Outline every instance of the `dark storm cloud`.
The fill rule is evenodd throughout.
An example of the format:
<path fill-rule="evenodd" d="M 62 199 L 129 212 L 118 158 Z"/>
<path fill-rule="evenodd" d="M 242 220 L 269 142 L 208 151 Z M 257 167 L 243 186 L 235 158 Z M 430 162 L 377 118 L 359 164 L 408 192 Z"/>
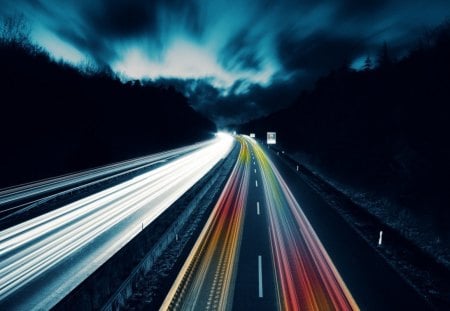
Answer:
<path fill-rule="evenodd" d="M 281 37 L 279 41 L 280 60 L 281 59 L 285 68 L 296 69 L 300 69 L 308 72 L 312 74 L 314 73 L 323 72 L 338 65 L 346 60 L 355 57 L 365 50 L 363 43 L 352 37 L 339 37 L 330 35 L 329 33 L 320 31 L 309 36 L 297 42 L 293 41 L 288 37 Z"/>
<path fill-rule="evenodd" d="M 375 14 L 377 13 L 387 6 L 390 0 L 363 0 L 365 1 L 357 0 L 343 0 L 338 2 L 341 4 L 338 8 L 337 13 L 342 17 L 347 18 L 353 16 L 365 16 Z"/>
<path fill-rule="evenodd" d="M 253 70 L 257 70 L 261 69 L 261 61 L 260 57 L 256 54 L 254 50 L 246 47 L 250 47 L 254 45 L 254 39 L 249 38 L 246 31 L 242 31 L 236 35 L 232 38 L 229 41 L 222 49 L 220 55 L 220 59 L 219 59 L 226 69 L 233 69 L 237 67 L 244 69 Z"/>
<path fill-rule="evenodd" d="M 136 36 L 146 32 L 152 33 L 156 31 L 156 24 L 155 20 L 156 16 L 154 9 L 150 6 L 145 6 L 141 0 L 130 0 L 128 1 L 99 1 L 96 8 L 90 7 L 83 8 L 87 20 L 91 26 L 91 28 L 100 34 L 113 37 L 123 37 Z"/>
<path fill-rule="evenodd" d="M 423 28 L 435 26 L 450 16 L 450 0 L 342 0 L 338 1 L 328 0 L 260 0 L 216 0 L 212 1 L 196 0 L 3 0 L 0 5 L 0 15 L 7 15 L 17 11 L 27 16 L 35 29 L 35 40 L 45 46 L 59 58 L 78 59 L 83 55 L 102 65 L 108 65 L 117 72 L 132 78 L 147 78 L 173 84 L 187 95 L 195 108 L 221 122 L 230 122 L 257 117 L 285 106 L 304 88 L 310 87 L 317 77 L 345 62 L 352 62 L 369 55 L 374 56 L 385 41 L 394 57 L 401 56 L 413 44 Z"/>
<path fill-rule="evenodd" d="M 252 84 L 245 94 L 233 92 L 233 89 L 239 89 L 245 81 L 236 81 L 230 90 L 228 95 L 224 96 L 220 91 L 204 80 L 195 80 L 161 79 L 155 82 L 157 85 L 172 86 L 186 94 L 193 106 L 204 114 L 213 118 L 220 125 L 231 125 L 246 121 L 250 118 L 255 118 L 263 116 L 273 111 L 274 102 L 278 109 L 288 106 L 302 90 L 298 84 L 305 85 L 309 84 L 309 79 L 304 80 L 300 78 L 289 81 L 278 81 L 267 87 L 263 87 L 257 84 Z"/>
<path fill-rule="evenodd" d="M 268 87 L 263 87 L 259 85 L 252 85 L 246 94 L 232 94 L 228 96 L 224 96 L 220 97 L 216 100 L 216 104 L 207 106 L 206 112 L 217 120 L 219 124 L 228 125 L 232 125 L 252 119 L 264 116 L 273 111 L 275 104 L 277 109 L 285 108 L 293 101 L 300 91 L 296 83 L 289 82 L 275 83 Z"/>
<path fill-rule="evenodd" d="M 170 13 L 175 11 L 177 16 L 189 17 L 188 19 L 180 20 L 173 19 L 172 22 L 182 23 L 191 32 L 198 33 L 202 30 L 198 20 L 198 9 L 196 4 L 190 1 L 172 0 L 154 0 L 150 1 L 140 0 L 96 0 L 94 5 L 80 5 L 80 11 L 89 25 L 93 33 L 115 38 L 122 38 L 126 39 L 144 35 L 155 37 L 159 36 L 163 30 L 160 27 L 159 20 L 161 17 L 162 12 Z"/>

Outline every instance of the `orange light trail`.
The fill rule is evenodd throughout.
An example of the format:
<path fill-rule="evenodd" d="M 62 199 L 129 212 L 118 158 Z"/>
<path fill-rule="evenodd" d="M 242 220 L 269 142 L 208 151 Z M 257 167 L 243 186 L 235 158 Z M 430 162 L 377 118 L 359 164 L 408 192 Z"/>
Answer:
<path fill-rule="evenodd" d="M 239 248 L 242 232 L 243 222 L 249 182 L 250 162 L 250 157 L 247 143 L 240 138 L 241 148 L 238 160 L 224 189 L 196 243 L 190 253 L 160 309 L 165 310 L 218 310 L 230 309 L 233 301 L 233 288 L 239 254 Z"/>
<path fill-rule="evenodd" d="M 246 202 L 249 189 L 251 168 L 250 150 L 253 149 L 257 166 L 260 168 L 265 201 L 266 215 L 269 226 L 270 247 L 272 255 L 276 297 L 278 298 L 278 310 L 360 310 L 302 210 L 277 169 L 255 140 L 245 137 L 238 138 L 241 144 L 241 151 L 237 162 L 226 185 L 205 226 L 168 294 L 160 310 L 230 310 L 233 305 L 234 290 L 245 211 Z"/>

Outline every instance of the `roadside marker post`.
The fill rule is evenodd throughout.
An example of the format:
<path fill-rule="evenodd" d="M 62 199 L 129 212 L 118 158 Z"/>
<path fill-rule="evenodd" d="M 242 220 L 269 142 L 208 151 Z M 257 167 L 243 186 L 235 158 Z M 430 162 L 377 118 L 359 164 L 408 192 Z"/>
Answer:
<path fill-rule="evenodd" d="M 378 246 L 380 247 L 382 245 L 382 241 L 383 231 L 380 231 L 379 234 Z"/>

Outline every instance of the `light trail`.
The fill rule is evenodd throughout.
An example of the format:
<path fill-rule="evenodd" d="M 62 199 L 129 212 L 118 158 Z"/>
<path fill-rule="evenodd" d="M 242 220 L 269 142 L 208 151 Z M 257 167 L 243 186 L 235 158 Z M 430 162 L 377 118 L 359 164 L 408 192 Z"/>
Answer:
<path fill-rule="evenodd" d="M 15 310 L 49 309 L 85 279 L 163 212 L 207 173 L 213 167 L 230 152 L 233 144 L 233 137 L 226 135 L 219 135 L 215 140 L 149 172 L 117 185 L 0 232 L 0 309 Z"/>
<path fill-rule="evenodd" d="M 310 224 L 279 172 L 260 146 L 253 139 L 247 139 L 252 146 L 261 170 L 267 211 L 268 215 L 271 244 L 276 278 L 279 306 L 280 310 L 359 310 L 357 305 Z"/>
<path fill-rule="evenodd" d="M 240 243 L 243 227 L 246 201 L 250 185 L 257 188 L 258 184 L 256 179 L 254 186 L 250 179 L 253 165 L 258 165 L 261 171 L 260 183 L 264 193 L 264 211 L 269 225 L 267 242 L 270 246 L 272 262 L 266 267 L 272 267 L 275 280 L 274 290 L 279 310 L 360 310 L 307 219 L 278 171 L 260 146 L 252 139 L 245 137 L 240 139 L 242 149 L 237 163 L 210 217 L 159 310 L 230 310 L 233 305 L 235 283 Z M 262 256 L 258 253 L 252 258 L 257 258 L 257 281 L 255 289 L 258 295 L 255 299 L 263 299 L 266 292 L 263 288 Z M 260 215 L 260 202 L 257 201 L 257 215 Z M 252 149 L 256 161 L 249 156 Z M 250 293 L 239 293 L 245 295 Z"/>
<path fill-rule="evenodd" d="M 244 215 L 244 208 L 246 204 L 250 176 L 250 158 L 247 144 L 241 140 L 241 149 L 238 160 L 226 185 L 205 226 L 162 305 L 160 310 L 223 310 L 231 308 L 234 294 L 233 288 L 237 267 Z"/>
<path fill-rule="evenodd" d="M 51 198 L 76 189 L 90 185 L 96 182 L 102 182 L 108 179 L 113 178 L 163 162 L 165 162 L 173 158 L 178 157 L 211 144 L 212 140 L 151 155 L 108 165 L 92 169 L 51 178 L 17 186 L 0 189 L 0 207 L 4 206 L 8 204 L 11 207 L 5 208 L 0 208 L 0 217 L 11 213 L 39 200 Z M 13 204 L 16 202 L 20 202 L 20 204 Z"/>

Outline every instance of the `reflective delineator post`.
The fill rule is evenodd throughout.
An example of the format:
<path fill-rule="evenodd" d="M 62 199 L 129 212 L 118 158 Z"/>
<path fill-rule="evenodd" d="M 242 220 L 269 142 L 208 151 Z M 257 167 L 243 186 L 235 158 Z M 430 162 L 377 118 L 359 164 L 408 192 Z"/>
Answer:
<path fill-rule="evenodd" d="M 383 231 L 380 231 L 379 235 L 378 246 L 381 246 L 382 244 L 382 239 Z"/>

